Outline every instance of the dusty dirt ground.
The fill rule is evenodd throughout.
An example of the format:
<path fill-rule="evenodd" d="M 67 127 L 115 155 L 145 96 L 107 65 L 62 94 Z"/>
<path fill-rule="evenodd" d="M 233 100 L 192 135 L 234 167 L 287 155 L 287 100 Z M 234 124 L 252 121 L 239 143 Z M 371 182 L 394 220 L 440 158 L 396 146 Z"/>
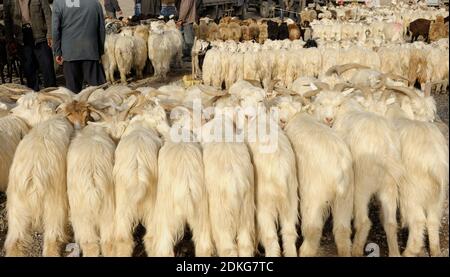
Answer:
<path fill-rule="evenodd" d="M 373 243 L 378 244 L 381 256 L 387 256 L 387 247 L 385 234 L 379 219 L 380 210 L 377 201 L 372 201 L 370 212 L 370 217 L 373 223 L 368 239 L 367 243 Z M 336 256 L 336 250 L 332 233 L 332 220 L 329 218 L 324 229 L 319 256 Z M 447 197 L 440 235 L 442 252 L 442 256 L 449 256 L 449 216 L 448 197 Z M 0 256 L 4 255 L 3 247 L 7 231 L 6 202 L 6 195 L 0 192 Z M 189 230 L 186 230 L 184 238 L 176 247 L 176 255 L 183 257 L 194 255 L 194 246 L 191 239 L 191 234 Z M 448 94 L 443 94 L 435 95 L 439 116 L 448 128 L 449 119 Z M 145 229 L 141 226 L 137 226 L 135 233 L 136 248 L 132 256 L 146 256 L 142 242 L 142 238 L 145 233 Z M 184 74 L 189 74 L 190 63 L 184 63 L 183 69 L 173 70 L 170 72 L 168 79 L 165 83 L 179 81 Z M 30 246 L 29 256 L 39 256 L 42 251 L 42 234 L 35 233 L 33 245 Z M 401 250 L 405 249 L 407 238 L 407 231 L 399 229 L 398 236 Z M 156 87 L 163 85 L 163 83 L 151 81 L 145 85 Z M 296 245 L 300 246 L 302 240 L 300 228 L 298 228 L 299 238 Z M 258 256 L 263 256 L 263 249 L 259 247 Z M 60 74 L 57 81 L 63 83 L 63 78 Z M 428 248 L 427 246 L 423 255 L 428 257 Z M 447 128 L 446 135 L 448 141 L 448 130 Z M 65 256 L 70 253 L 62 253 Z M 73 238 L 69 241 L 73 242 Z"/>

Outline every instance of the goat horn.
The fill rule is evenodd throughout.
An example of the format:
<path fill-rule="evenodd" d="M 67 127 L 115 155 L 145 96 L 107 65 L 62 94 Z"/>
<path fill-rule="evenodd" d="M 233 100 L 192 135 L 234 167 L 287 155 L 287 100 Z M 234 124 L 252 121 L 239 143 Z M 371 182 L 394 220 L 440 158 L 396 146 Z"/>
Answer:
<path fill-rule="evenodd" d="M 133 106 L 135 107 L 130 108 L 129 114 L 138 114 L 142 112 L 145 106 L 150 100 L 146 98 L 145 97 L 144 95 L 140 94 L 138 95 L 137 96 L 137 103 Z"/>
<path fill-rule="evenodd" d="M 353 88 L 353 85 L 349 83 L 337 83 L 339 84 L 335 84 L 335 86 L 333 88 L 334 91 L 342 92 L 344 89 L 349 88 Z"/>
<path fill-rule="evenodd" d="M 13 95 L 6 93 L 4 94 L 1 95 L 1 96 L 6 98 L 10 100 L 16 101 L 22 97 L 24 95 L 20 94 L 11 94 Z"/>
<path fill-rule="evenodd" d="M 365 86 L 356 86 L 358 87 L 354 87 L 360 90 L 363 94 L 366 99 L 368 99 L 372 100 L 373 98 L 372 92 L 370 88 L 371 87 Z"/>
<path fill-rule="evenodd" d="M 88 100 L 88 99 L 93 92 L 99 89 L 103 89 L 104 87 L 108 86 L 108 83 L 105 83 L 105 84 L 97 86 L 91 86 L 87 88 L 86 88 L 78 94 L 78 101 L 81 102 L 87 102 Z"/>
<path fill-rule="evenodd" d="M 156 97 L 160 95 L 163 95 L 168 96 L 170 95 L 166 93 L 158 90 L 157 89 L 153 89 L 147 93 L 146 96 L 149 97 Z"/>
<path fill-rule="evenodd" d="M 27 87 L 21 85 L 13 84 L 2 84 L 1 86 L 0 84 L 0 89 L 3 89 L 10 93 L 21 94 L 22 94 L 33 91 L 33 90 Z"/>
<path fill-rule="evenodd" d="M 210 96 L 223 96 L 227 94 L 228 93 L 227 91 L 223 91 L 223 92 L 211 87 L 204 85 L 199 84 L 198 87 L 201 91 L 201 92 L 206 94 Z"/>
<path fill-rule="evenodd" d="M 295 99 L 299 98 L 298 99 L 302 105 L 302 106 L 306 106 L 312 103 L 311 102 L 308 98 L 307 98 L 301 95 L 298 95 L 294 96 L 294 98 Z"/>
<path fill-rule="evenodd" d="M 309 98 L 314 96 L 321 92 L 321 89 L 314 89 L 316 90 L 312 90 L 308 91 L 302 95 L 305 98 Z"/>
<path fill-rule="evenodd" d="M 127 118 L 131 110 L 136 107 L 136 103 L 137 105 L 138 100 L 135 100 L 131 106 L 126 108 L 118 114 L 117 119 L 120 121 L 125 121 Z"/>
<path fill-rule="evenodd" d="M 38 99 L 42 101 L 56 101 L 62 103 L 69 102 L 72 100 L 71 97 L 63 95 L 63 94 L 45 93 L 39 93 L 38 95 Z"/>
<path fill-rule="evenodd" d="M 354 63 L 348 63 L 348 64 L 332 66 L 333 67 L 329 68 L 325 74 L 326 76 L 330 76 L 335 73 L 338 75 L 340 75 L 346 71 L 350 70 L 351 69 L 369 69 L 369 67 L 360 64 Z"/>
<path fill-rule="evenodd" d="M 169 111 L 176 107 L 177 106 L 178 106 L 181 104 L 176 101 L 161 100 L 159 103 L 159 105 L 167 111 Z"/>
<path fill-rule="evenodd" d="M 294 91 L 293 90 L 282 87 L 275 87 L 274 90 L 276 92 L 280 92 L 281 94 L 290 95 L 297 95 L 299 94 Z"/>
<path fill-rule="evenodd" d="M 406 95 L 411 98 L 416 98 L 420 96 L 412 89 L 408 87 L 394 86 L 386 86 L 386 88 L 392 90 L 400 92 Z"/>
<path fill-rule="evenodd" d="M 393 92 L 390 90 L 384 90 L 384 92 L 382 94 L 380 99 L 382 102 L 386 102 L 386 101 L 391 94 Z"/>
<path fill-rule="evenodd" d="M 58 89 L 58 87 L 49 87 L 42 89 L 38 92 L 41 93 L 46 93 L 54 91 Z"/>
<path fill-rule="evenodd" d="M 90 112 L 94 112 L 98 114 L 104 121 L 112 121 L 112 116 L 108 114 L 105 113 L 105 112 L 90 105 L 89 106 L 88 108 Z"/>
<path fill-rule="evenodd" d="M 261 82 L 259 80 L 249 79 L 244 79 L 244 81 L 246 81 L 253 85 L 253 86 L 262 88 Z"/>
<path fill-rule="evenodd" d="M 390 73 L 384 73 L 383 75 L 393 80 L 400 80 L 409 82 L 407 81 L 410 81 L 406 78 L 402 76 L 396 74 Z"/>
<path fill-rule="evenodd" d="M 271 95 L 273 92 L 275 85 L 281 80 L 275 79 L 277 80 L 271 80 L 268 86 L 267 91 L 267 95 Z"/>
<path fill-rule="evenodd" d="M 318 89 L 323 90 L 330 90 L 330 86 L 326 83 L 322 82 L 313 82 L 313 85 L 317 87 Z"/>

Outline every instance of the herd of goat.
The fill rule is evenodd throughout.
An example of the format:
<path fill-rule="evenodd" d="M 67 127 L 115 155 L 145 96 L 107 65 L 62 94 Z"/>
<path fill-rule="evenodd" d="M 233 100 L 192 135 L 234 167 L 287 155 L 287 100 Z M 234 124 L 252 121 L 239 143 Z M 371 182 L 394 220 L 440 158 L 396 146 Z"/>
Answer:
<path fill-rule="evenodd" d="M 386 236 L 389 256 L 417 256 L 422 254 L 426 231 L 431 256 L 441 256 L 439 230 L 449 183 L 449 161 L 448 142 L 444 134 L 449 130 L 439 119 L 430 84 L 442 80 L 448 86 L 448 38 L 441 38 L 429 44 L 424 42 L 404 43 L 378 33 L 365 31 L 362 40 L 357 27 L 343 37 L 345 21 L 380 16 L 385 19 L 402 12 L 402 19 L 415 20 L 415 15 L 431 19 L 442 16 L 442 10 L 400 5 L 392 9 L 337 8 L 314 15 L 309 11 L 304 11 L 303 21 L 309 17 L 317 47 L 300 39 L 302 26 L 284 28 L 280 23 L 277 37 L 271 37 L 273 23 L 250 20 L 239 22 L 228 17 L 218 24 L 203 20 L 196 28 L 197 38 L 193 51 L 206 50 L 202 68 L 203 83 L 186 87 L 176 82 L 155 89 L 139 82 L 126 86 L 127 75 L 133 68 L 139 78 L 149 58 L 157 77 L 165 79 L 172 63 L 180 63 L 183 37 L 174 22 L 152 21 L 150 25 L 124 26 L 118 21 L 108 22 L 103 65 L 110 83 L 97 87 L 88 87 L 77 95 L 62 87 L 44 89 L 37 93 L 19 85 L 0 85 L 0 189 L 7 197 L 8 232 L 4 246 L 7 256 L 25 256 L 34 231 L 43 232 L 43 256 L 59 256 L 63 245 L 68 241 L 68 225 L 72 225 L 75 242 L 79 244 L 84 256 L 131 256 L 135 246 L 133 231 L 140 222 L 146 229 L 143 241 L 148 256 L 174 256 L 174 245 L 182 239 L 187 224 L 192 231 L 196 256 L 255 256 L 258 244 L 263 246 L 265 256 L 316 256 L 319 251 L 323 228 L 328 217 L 332 217 L 334 239 L 338 256 L 362 256 L 371 225 L 369 217 L 369 203 L 374 196 L 380 203 L 380 216 Z M 343 22 L 340 35 L 315 36 L 322 25 L 326 25 L 330 14 Z M 396 236 L 399 226 L 409 228 L 406 249 L 401 254 Z M 120 72 L 122 84 L 112 84 L 116 69 Z M 300 249 L 296 247 L 298 224 L 303 239 Z M 231 130 L 234 136 L 225 138 L 221 130 Z M 288 37 L 280 40 L 280 29 L 287 31 Z M 180 132 L 186 135 L 186 140 L 177 140 Z M 262 136 L 250 136 L 255 128 Z M 401 223 L 397 223 L 397 210 L 401 216 Z"/>
<path fill-rule="evenodd" d="M 242 20 L 230 17 L 224 17 L 217 23 L 207 18 L 200 19 L 200 23 L 194 25 L 197 42 L 193 50 L 194 54 L 205 52 L 204 67 L 203 81 L 218 88 L 227 88 L 237 80 L 242 79 L 260 80 L 266 88 L 271 79 L 277 79 L 288 88 L 298 76 L 319 78 L 331 66 L 349 63 L 358 63 L 388 74 L 395 74 L 406 79 L 409 85 L 419 84 L 424 91 L 426 83 L 434 83 L 444 81 L 443 88 L 447 88 L 448 72 L 448 10 L 425 7 L 419 4 L 414 6 L 400 4 L 394 7 L 370 9 L 359 6 L 351 6 L 328 8 L 324 7 L 314 10 L 306 10 L 302 12 L 302 23 L 298 24 L 290 19 L 251 19 Z M 153 67 L 155 77 L 165 79 L 172 64 L 181 67 L 183 38 L 174 21 L 151 21 L 148 25 L 126 26 L 122 21 L 110 20 L 107 24 L 108 33 L 105 44 L 105 54 L 102 59 L 108 82 L 115 83 L 114 73 L 119 70 L 121 83 L 126 84 L 128 74 L 134 69 L 137 79 L 141 79 L 148 59 Z M 412 39 L 412 43 L 406 43 L 408 37 Z M 420 35 L 424 41 L 416 41 Z"/>
<path fill-rule="evenodd" d="M 399 255 L 396 212 L 400 209 L 402 226 L 410 228 L 404 256 L 419 256 L 424 246 L 423 233 L 427 230 L 432 257 L 440 255 L 439 228 L 448 186 L 448 147 L 446 139 L 437 124 L 436 105 L 432 96 L 393 80 L 389 76 L 372 85 L 355 84 L 350 81 L 332 85 L 312 80 L 299 90 L 287 89 L 273 80 L 266 90 L 253 81 L 239 80 L 224 91 L 203 84 L 186 88 L 175 83 L 158 88 L 114 85 L 107 88 L 89 87 L 76 96 L 64 88 L 47 89 L 38 93 L 16 86 L 0 86 L 0 98 L 3 108 L 11 110 L 0 118 L 1 169 L 0 174 L 1 189 L 7 196 L 8 230 L 5 246 L 7 256 L 24 255 L 32 230 L 42 230 L 44 234 L 43 256 L 59 256 L 60 246 L 67 239 L 66 226 L 70 222 L 84 256 L 131 256 L 134 246 L 133 229 L 140 221 L 146 228 L 144 243 L 148 256 L 174 256 L 174 246 L 182 237 L 187 223 L 192 230 L 196 256 L 254 256 L 258 241 L 264 247 L 266 256 L 288 256 L 317 256 L 324 222 L 331 212 L 333 219 L 333 232 L 339 256 L 361 256 L 371 225 L 368 215 L 369 201 L 374 195 L 380 202 L 382 223 L 387 236 L 390 257 Z M 277 144 L 273 151 L 261 151 L 267 141 L 264 136 L 251 140 L 246 135 L 264 115 L 275 122 Z M 244 135 L 245 140 L 210 140 L 211 131 L 218 123 Z M 367 69 L 352 64 L 331 67 L 326 74 L 339 76 L 351 66 L 354 77 Z M 245 124 L 239 125 L 236 114 L 239 109 L 258 108 L 261 112 L 244 116 Z M 173 130 L 177 126 L 195 140 L 179 141 L 174 139 Z M 298 253 L 295 245 L 300 217 L 303 242 Z M 200 120 L 195 120 L 195 100 L 201 101 Z M 282 247 L 278 243 L 277 226 L 281 227 Z M 356 232 L 352 243 L 352 220 Z M 233 113 L 224 113 L 229 106 Z"/>
<path fill-rule="evenodd" d="M 233 41 L 209 43 L 213 46 L 206 52 L 202 66 L 202 78 L 204 83 L 219 88 L 228 88 L 236 81 L 242 79 L 255 80 L 262 83 L 266 89 L 272 79 L 280 80 L 280 84 L 290 89 L 297 86 L 294 82 L 297 78 L 312 79 L 334 83 L 345 81 L 349 81 L 351 77 L 358 78 L 354 82 L 361 84 L 375 82 L 383 76 L 378 73 L 383 72 L 395 80 L 402 81 L 411 86 L 418 85 L 424 90 L 427 85 L 441 82 L 442 89 L 445 90 L 448 84 L 449 68 L 449 39 L 445 38 L 431 44 L 420 42 L 405 44 L 387 44 L 373 48 L 352 42 L 331 42 L 323 44 L 318 47 L 304 48 L 305 42 L 299 40 L 267 41 L 262 45 L 252 42 L 237 43 Z M 327 75 L 327 70 L 332 66 L 355 63 L 367 69 L 364 73 L 356 76 L 346 72 L 341 76 Z M 199 41 L 198 45 L 203 45 Z"/>

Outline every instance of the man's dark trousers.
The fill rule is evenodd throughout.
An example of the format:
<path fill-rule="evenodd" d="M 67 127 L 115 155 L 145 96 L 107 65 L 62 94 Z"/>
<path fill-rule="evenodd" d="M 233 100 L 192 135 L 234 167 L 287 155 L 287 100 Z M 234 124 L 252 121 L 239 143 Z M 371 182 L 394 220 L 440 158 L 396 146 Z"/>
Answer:
<path fill-rule="evenodd" d="M 35 44 L 31 27 L 23 27 L 23 42 L 24 44 L 21 50 L 21 61 L 25 78 L 27 82 L 27 86 L 35 91 L 39 91 L 39 84 L 38 71 L 40 68 L 43 78 L 43 83 L 44 87 L 56 87 L 56 78 L 53 60 L 53 56 L 51 48 L 48 46 L 47 42 L 40 42 Z"/>
<path fill-rule="evenodd" d="M 73 92 L 76 93 L 80 92 L 82 90 L 84 81 L 91 86 L 96 86 L 104 84 L 106 81 L 104 70 L 101 64 L 96 60 L 82 60 L 78 61 L 64 61 L 63 65 L 63 69 L 66 82 L 66 87 Z"/>

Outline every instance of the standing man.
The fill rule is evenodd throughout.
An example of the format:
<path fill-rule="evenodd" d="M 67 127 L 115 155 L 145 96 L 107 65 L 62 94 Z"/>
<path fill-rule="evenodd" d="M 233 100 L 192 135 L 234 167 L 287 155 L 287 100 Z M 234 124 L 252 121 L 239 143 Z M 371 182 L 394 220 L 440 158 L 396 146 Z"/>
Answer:
<path fill-rule="evenodd" d="M 119 18 L 123 17 L 123 13 L 118 3 L 118 0 L 104 0 L 104 5 L 107 17 L 115 19 L 118 17 Z M 117 12 L 117 17 L 116 15 Z"/>
<path fill-rule="evenodd" d="M 104 70 L 100 63 L 100 59 L 104 52 L 105 31 L 103 11 L 100 3 L 96 0 L 54 0 L 53 9 L 53 37 L 54 41 L 53 48 L 57 63 L 63 66 L 66 83 L 66 87 L 76 93 L 81 92 L 83 85 L 83 81 L 92 86 L 100 85 L 106 83 Z"/>
<path fill-rule="evenodd" d="M 44 81 L 44 87 L 52 87 L 56 86 L 56 79 L 51 48 L 52 44 L 52 33 L 51 35 L 52 24 L 51 20 L 52 14 L 48 0 L 4 0 L 4 9 L 5 35 L 8 46 L 7 49 L 14 49 L 14 43 L 17 42 L 18 49 L 25 77 L 27 82 L 27 86 L 35 91 L 39 91 L 39 78 L 37 73 L 39 68 L 42 73 Z"/>
<path fill-rule="evenodd" d="M 141 14 L 141 0 L 135 0 L 135 5 L 134 12 L 135 10 L 134 15 L 136 16 L 140 16 Z"/>
<path fill-rule="evenodd" d="M 141 14 L 145 16 L 156 17 L 160 14 L 161 5 L 161 1 L 159 0 L 141 0 Z"/>
<path fill-rule="evenodd" d="M 161 10 L 160 15 L 166 18 L 171 18 L 169 17 L 174 16 L 177 14 L 177 10 L 175 4 L 175 0 L 161 0 Z"/>
<path fill-rule="evenodd" d="M 184 41 L 184 47 L 183 51 L 184 53 L 185 61 L 189 61 L 191 57 L 191 51 L 194 41 L 194 36 L 193 23 L 196 22 L 196 0 L 181 0 L 179 14 L 179 19 L 177 22 L 178 26 L 182 26 Z"/>

